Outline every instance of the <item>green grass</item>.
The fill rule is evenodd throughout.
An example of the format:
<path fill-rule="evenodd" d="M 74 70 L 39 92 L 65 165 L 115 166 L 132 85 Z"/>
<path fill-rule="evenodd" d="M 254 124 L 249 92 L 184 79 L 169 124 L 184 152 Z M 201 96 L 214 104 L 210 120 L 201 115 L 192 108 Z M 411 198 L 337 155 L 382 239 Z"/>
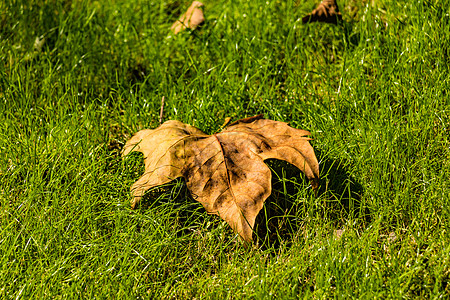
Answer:
<path fill-rule="evenodd" d="M 450 71 L 450 1 L 338 1 L 344 17 L 343 25 L 301 24 L 301 18 L 318 3 L 314 1 L 205 1 L 206 23 L 200 30 L 171 36 L 169 27 L 190 3 L 135 0 L 79 1 L 47 1 L 1 0 L 0 11 L 0 299 L 36 298 L 174 298 L 178 299 L 349 298 L 450 298 Z M 165 97 L 164 120 L 175 119 L 193 125 L 210 134 L 219 130 L 226 116 L 237 119 L 263 113 L 266 118 L 288 122 L 294 127 L 310 130 L 321 168 L 321 192 L 316 198 L 301 173 L 289 164 L 271 161 L 274 190 L 257 220 L 255 247 L 246 251 L 228 226 L 216 216 L 210 216 L 190 196 L 182 179 L 148 193 L 138 211 L 131 211 L 129 187 L 143 172 L 142 156 L 134 155 L 122 160 L 119 154 L 124 143 L 136 130 L 158 127 L 161 98 Z M 337 230 L 344 230 L 341 238 L 336 237 Z"/>

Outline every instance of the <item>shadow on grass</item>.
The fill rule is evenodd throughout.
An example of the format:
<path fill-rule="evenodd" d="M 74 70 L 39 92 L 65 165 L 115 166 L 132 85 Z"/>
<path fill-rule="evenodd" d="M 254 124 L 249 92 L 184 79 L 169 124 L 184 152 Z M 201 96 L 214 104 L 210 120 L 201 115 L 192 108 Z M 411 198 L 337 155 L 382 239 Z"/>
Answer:
<path fill-rule="evenodd" d="M 350 220 L 357 220 L 357 224 L 367 224 L 370 220 L 367 208 L 360 202 L 363 191 L 362 185 L 346 170 L 344 162 L 322 157 L 320 165 L 320 188 L 315 198 L 308 180 L 296 167 L 285 162 L 272 160 L 267 162 L 273 170 L 272 187 L 272 194 L 266 201 L 264 207 L 257 217 L 255 225 L 255 236 L 254 241 L 263 249 L 273 248 L 277 249 L 282 244 L 290 244 L 296 236 L 308 229 L 308 224 L 315 220 L 329 224 L 338 230 Z M 321 158 L 320 152 L 316 155 Z"/>

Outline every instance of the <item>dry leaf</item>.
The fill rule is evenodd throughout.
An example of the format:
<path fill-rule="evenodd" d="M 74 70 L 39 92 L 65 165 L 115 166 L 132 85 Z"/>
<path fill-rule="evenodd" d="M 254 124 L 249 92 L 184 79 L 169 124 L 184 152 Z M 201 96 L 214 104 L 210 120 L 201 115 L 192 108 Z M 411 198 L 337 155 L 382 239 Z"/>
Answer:
<path fill-rule="evenodd" d="M 342 229 L 336 229 L 338 230 L 334 230 L 334 235 L 336 239 L 340 239 L 344 233 L 346 231 Z"/>
<path fill-rule="evenodd" d="M 302 23 L 315 22 L 323 22 L 328 23 L 337 24 L 337 22 L 342 20 L 342 16 L 335 0 L 324 0 L 319 4 L 317 8 L 313 10 L 310 14 L 302 18 Z"/>
<path fill-rule="evenodd" d="M 126 144 L 122 155 L 126 155 L 132 151 L 138 151 L 144 153 L 145 171 L 143 176 L 132 185 L 131 190 L 133 195 L 132 206 L 134 208 L 146 191 L 153 187 L 167 183 L 178 177 L 184 177 L 193 198 L 201 203 L 209 213 L 218 215 L 223 219 L 247 242 L 252 242 L 252 231 L 256 217 L 271 192 L 271 171 L 263 161 L 270 158 L 284 160 L 298 167 L 311 181 L 314 191 L 318 186 L 319 168 L 317 159 L 307 137 L 310 133 L 304 130 L 292 128 L 287 123 L 264 119 L 259 115 L 232 123 L 221 132 L 211 135 L 207 135 L 195 127 L 173 120 L 164 123 L 153 131 L 148 129 L 137 132 Z"/>
<path fill-rule="evenodd" d="M 171 26 L 171 30 L 176 34 L 185 29 L 189 28 L 193 30 L 203 23 L 205 19 L 204 20 L 203 7 L 203 3 L 198 1 L 194 1 L 191 5 L 183 15 Z"/>

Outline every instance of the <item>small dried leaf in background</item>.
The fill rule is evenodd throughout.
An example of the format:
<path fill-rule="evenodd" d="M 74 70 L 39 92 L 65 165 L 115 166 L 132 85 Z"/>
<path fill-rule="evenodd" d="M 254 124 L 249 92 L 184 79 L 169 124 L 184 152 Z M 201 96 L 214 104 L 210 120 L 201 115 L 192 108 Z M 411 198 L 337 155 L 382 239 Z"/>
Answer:
<path fill-rule="evenodd" d="M 292 128 L 287 123 L 264 119 L 259 115 L 232 123 L 219 133 L 208 135 L 196 128 L 178 121 L 167 121 L 154 130 L 147 129 L 139 131 L 126 143 L 122 155 L 126 155 L 132 151 L 138 151 L 144 153 L 145 173 L 130 187 L 133 195 L 132 206 L 134 208 L 148 189 L 167 183 L 179 177 L 185 177 L 187 187 L 196 201 L 200 202 L 209 213 L 218 215 L 223 219 L 247 242 L 251 242 L 255 220 L 265 201 L 271 193 L 271 171 L 263 160 L 270 159 L 284 160 L 299 168 L 310 180 L 314 190 L 318 189 L 319 165 L 311 145 L 308 131 Z"/>
<path fill-rule="evenodd" d="M 193 30 L 203 23 L 205 19 L 204 20 L 203 7 L 203 3 L 197 1 L 193 1 L 191 5 L 184 14 L 182 14 L 180 18 L 171 26 L 171 29 L 175 35 L 184 30 L 187 28 Z"/>
<path fill-rule="evenodd" d="M 334 24 L 337 24 L 337 22 L 342 20 L 342 16 L 335 0 L 324 0 L 319 4 L 317 8 L 313 10 L 310 14 L 302 18 L 302 23 L 315 22 L 322 22 Z"/>

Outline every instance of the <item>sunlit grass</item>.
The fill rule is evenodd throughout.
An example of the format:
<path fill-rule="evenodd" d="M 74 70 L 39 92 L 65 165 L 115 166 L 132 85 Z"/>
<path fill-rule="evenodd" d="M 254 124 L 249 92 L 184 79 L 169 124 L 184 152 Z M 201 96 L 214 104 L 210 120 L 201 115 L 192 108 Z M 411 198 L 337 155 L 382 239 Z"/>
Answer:
<path fill-rule="evenodd" d="M 205 2 L 206 23 L 197 31 L 171 36 L 170 25 L 190 3 L 133 1 L 8 1 L 0 3 L 0 281 L 0 298 L 206 298 L 254 299 L 269 298 L 444 298 L 449 296 L 450 252 L 449 234 L 450 130 L 449 65 L 450 23 L 448 2 L 338 1 L 345 21 L 338 26 L 323 24 L 301 24 L 301 17 L 317 4 L 312 1 L 251 1 Z M 254 248 L 246 250 L 229 227 L 216 216 L 207 215 L 201 205 L 193 200 L 181 179 L 150 192 L 136 211 L 130 209 L 129 187 L 143 172 L 142 156 L 133 154 L 122 161 L 119 154 L 125 141 L 137 130 L 158 127 L 161 99 L 165 96 L 164 120 L 175 119 L 196 126 L 210 135 L 218 131 L 226 117 L 237 119 L 263 113 L 267 118 L 288 122 L 293 126 L 311 131 L 321 170 L 321 189 L 316 198 L 304 176 L 287 163 L 268 161 L 273 173 L 273 191 L 257 220 Z"/>

